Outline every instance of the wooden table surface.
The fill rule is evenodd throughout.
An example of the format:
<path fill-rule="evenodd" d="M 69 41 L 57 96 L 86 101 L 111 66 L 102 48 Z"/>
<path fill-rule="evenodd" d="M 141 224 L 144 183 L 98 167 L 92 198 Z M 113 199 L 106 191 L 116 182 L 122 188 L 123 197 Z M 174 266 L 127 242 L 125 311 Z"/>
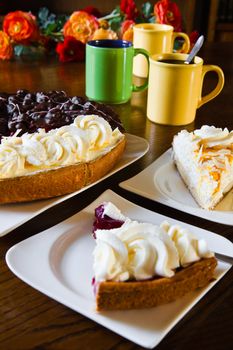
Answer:
<path fill-rule="evenodd" d="M 142 93 L 135 93 L 127 104 L 113 106 L 114 110 L 118 112 L 127 132 L 146 138 L 150 145 L 150 150 L 143 158 L 125 169 L 89 189 L 57 206 L 52 208 L 31 220 L 0 239 L 0 349 L 4 350 L 9 349 L 71 349 L 118 350 L 141 349 L 140 347 L 44 295 L 26 284 L 14 276 L 7 266 L 5 260 L 5 254 L 11 246 L 67 218 L 80 210 L 90 203 L 105 190 L 110 188 L 131 201 L 151 210 L 222 235 L 233 241 L 233 227 L 212 222 L 190 215 L 143 198 L 126 191 L 118 187 L 118 183 L 131 177 L 147 166 L 170 147 L 173 136 L 184 127 L 161 126 L 151 123 L 146 117 L 146 92 Z M 157 347 L 157 349 L 231 349 L 233 342 L 232 320 L 233 314 L 233 269 L 231 269 L 219 283 L 176 325 Z M 31 61 L 0 62 L 0 91 L 12 92 L 22 88 L 34 91 L 63 90 L 72 95 L 85 96 L 85 76 L 83 63 L 74 63 L 62 64 L 51 58 L 39 61 Z M 190 131 L 205 124 L 233 129 L 233 43 L 206 43 L 200 54 L 204 59 L 206 63 L 220 65 L 225 74 L 225 87 L 219 96 L 198 110 L 195 122 L 185 127 Z M 210 72 L 206 78 L 204 90 L 208 91 L 216 84 L 216 76 Z"/>

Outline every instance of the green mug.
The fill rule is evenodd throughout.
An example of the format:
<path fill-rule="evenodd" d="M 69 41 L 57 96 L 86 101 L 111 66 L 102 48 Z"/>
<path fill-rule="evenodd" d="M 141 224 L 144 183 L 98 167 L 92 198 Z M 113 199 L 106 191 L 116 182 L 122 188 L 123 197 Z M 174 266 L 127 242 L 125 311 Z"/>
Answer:
<path fill-rule="evenodd" d="M 127 102 L 131 98 L 132 92 L 145 90 L 148 86 L 148 76 L 145 82 L 140 86 L 136 86 L 132 83 L 133 75 L 133 58 L 138 54 L 142 54 L 146 57 L 149 67 L 149 55 L 146 50 L 133 48 L 133 44 L 131 42 L 123 40 L 111 40 L 108 39 L 104 40 L 95 40 L 87 42 L 86 47 L 86 95 L 88 99 L 111 104 L 118 104 Z"/>

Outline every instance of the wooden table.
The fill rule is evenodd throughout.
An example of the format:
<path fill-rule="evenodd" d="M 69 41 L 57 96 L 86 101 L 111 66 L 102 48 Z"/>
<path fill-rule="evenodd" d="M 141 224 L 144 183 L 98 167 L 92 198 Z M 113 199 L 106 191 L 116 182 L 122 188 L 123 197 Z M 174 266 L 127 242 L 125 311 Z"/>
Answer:
<path fill-rule="evenodd" d="M 132 165 L 93 187 L 53 208 L 42 214 L 0 239 L 0 348 L 4 350 L 9 349 L 70 349 L 119 350 L 140 349 L 140 347 L 115 334 L 92 321 L 58 303 L 30 287 L 14 276 L 8 268 L 5 262 L 5 253 L 13 245 L 67 218 L 80 210 L 90 203 L 108 187 L 128 199 L 146 208 L 168 216 L 215 232 L 233 240 L 233 227 L 215 223 L 187 214 L 143 198 L 128 192 L 118 187 L 118 183 L 136 174 L 147 166 L 169 148 L 173 137 L 182 127 L 161 126 L 151 123 L 146 117 L 146 92 L 134 94 L 130 102 L 126 104 L 112 107 L 119 113 L 127 132 L 146 138 L 150 145 L 150 151 L 141 159 Z M 232 319 L 233 313 L 233 269 L 178 323 L 158 346 L 157 349 L 230 349 L 233 343 Z M 13 92 L 20 88 L 32 90 L 63 90 L 72 95 L 84 95 L 84 64 L 76 63 L 62 64 L 53 59 L 33 61 L 0 62 L 0 90 L 9 92 Z M 200 55 L 204 58 L 205 63 L 216 64 L 222 67 L 226 80 L 224 89 L 219 96 L 198 110 L 195 122 L 185 127 L 190 131 L 204 124 L 233 128 L 233 47 L 232 43 L 214 43 L 205 45 Z M 210 73 L 207 77 L 204 89 L 208 91 L 216 83 L 215 76 Z"/>

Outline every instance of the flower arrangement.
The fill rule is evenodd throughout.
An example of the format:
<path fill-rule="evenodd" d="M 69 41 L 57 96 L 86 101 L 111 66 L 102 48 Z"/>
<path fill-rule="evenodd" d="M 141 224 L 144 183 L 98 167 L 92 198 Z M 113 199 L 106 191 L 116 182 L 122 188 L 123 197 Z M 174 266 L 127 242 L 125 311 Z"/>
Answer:
<path fill-rule="evenodd" d="M 2 30 L 0 30 L 0 59 L 4 60 L 8 60 L 16 56 L 21 56 L 25 55 L 36 56 L 47 53 L 57 53 L 60 62 L 83 61 L 85 57 L 85 45 L 89 40 L 98 39 L 121 39 L 133 41 L 133 27 L 135 23 L 152 22 L 163 23 L 172 25 L 175 31 L 182 31 L 182 18 L 180 10 L 176 3 L 169 0 L 161 0 L 153 4 L 149 2 L 145 2 L 139 10 L 134 0 L 120 0 L 120 4 L 108 15 L 103 17 L 97 8 L 90 6 L 73 12 L 70 16 L 51 14 L 47 8 L 41 8 L 36 18 L 31 12 L 16 11 L 9 13 L 4 17 L 3 22 Z M 197 35 L 192 34 L 191 38 L 196 39 Z"/>

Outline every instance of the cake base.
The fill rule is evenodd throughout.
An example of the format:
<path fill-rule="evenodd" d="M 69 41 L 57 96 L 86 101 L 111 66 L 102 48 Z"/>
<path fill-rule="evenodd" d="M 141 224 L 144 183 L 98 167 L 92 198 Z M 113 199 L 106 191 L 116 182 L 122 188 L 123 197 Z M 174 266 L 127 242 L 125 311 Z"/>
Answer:
<path fill-rule="evenodd" d="M 90 162 L 56 168 L 43 171 L 39 171 L 35 173 L 17 177 L 2 179 L 0 181 L 0 204 L 6 203 L 23 202 L 49 198 L 63 195 L 74 192 L 90 184 L 95 182 L 101 178 L 111 170 L 121 157 L 124 151 L 126 143 L 126 137 L 124 136 L 120 142 L 109 152 L 102 156 Z"/>
<path fill-rule="evenodd" d="M 121 310 L 132 309 L 149 308 L 168 303 L 180 298 L 189 292 L 205 286 L 214 278 L 214 271 L 218 261 L 213 257 L 211 258 L 206 258 L 194 263 L 191 265 L 176 272 L 172 278 L 157 278 L 152 280 L 140 281 L 118 282 L 106 281 L 108 282 L 101 282 L 96 285 L 96 307 L 97 311 L 112 310 Z"/>

